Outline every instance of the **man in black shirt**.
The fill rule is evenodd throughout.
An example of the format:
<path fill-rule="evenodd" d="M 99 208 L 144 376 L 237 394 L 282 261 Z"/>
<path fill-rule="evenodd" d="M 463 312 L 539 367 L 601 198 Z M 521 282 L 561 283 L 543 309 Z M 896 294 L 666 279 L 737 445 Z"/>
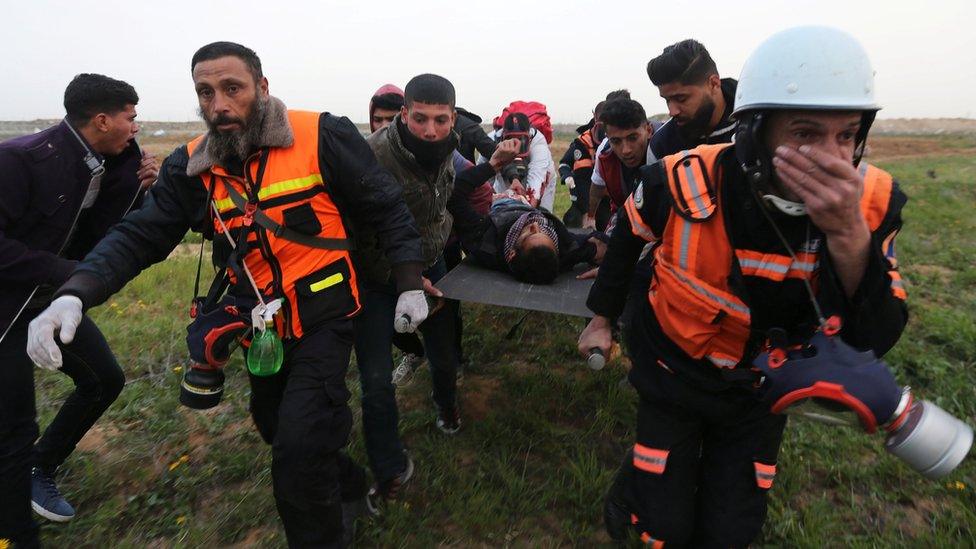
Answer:
<path fill-rule="evenodd" d="M 736 89 L 736 80 L 729 78 L 721 79 L 710 55 L 702 44 L 692 39 L 687 39 L 669 46 L 663 50 L 662 54 L 650 60 L 647 66 L 648 76 L 666 102 L 671 119 L 656 132 L 651 141 L 651 150 L 655 157 L 659 158 L 703 144 L 730 143 L 733 133 L 734 123 L 729 117 L 732 111 Z"/>
<path fill-rule="evenodd" d="M 889 174 L 859 161 L 877 107 L 873 98 L 873 71 L 861 46 L 848 34 L 824 27 L 803 27 L 782 32 L 760 46 L 744 67 L 735 112 L 739 124 L 735 145 L 706 145 L 668 157 L 640 170 L 640 184 L 618 213 L 618 222 L 587 304 L 597 314 L 580 336 L 581 353 L 610 347 L 610 320 L 622 313 L 636 260 L 646 243 L 654 244 L 653 276 L 647 298 L 638 302 L 625 334 L 633 365 L 629 378 L 639 393 L 637 438 L 608 494 L 604 516 L 611 538 L 624 539 L 631 525 L 648 545 L 745 547 L 758 535 L 766 515 L 766 493 L 772 484 L 786 416 L 772 414 L 753 392 L 759 380 L 751 365 L 773 327 L 782 330 L 792 343 L 805 342 L 831 314 L 842 318 L 841 338 L 849 345 L 881 355 L 894 346 L 907 320 L 904 291 L 896 266 L 893 241 L 901 225 L 900 211 L 906 200 Z"/>

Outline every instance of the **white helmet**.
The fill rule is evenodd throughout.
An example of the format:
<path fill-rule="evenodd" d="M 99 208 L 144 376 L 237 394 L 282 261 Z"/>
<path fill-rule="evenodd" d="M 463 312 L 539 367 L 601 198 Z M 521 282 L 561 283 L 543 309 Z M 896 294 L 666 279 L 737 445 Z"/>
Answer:
<path fill-rule="evenodd" d="M 781 31 L 764 41 L 750 56 L 743 67 L 737 87 L 733 115 L 737 122 L 735 138 L 735 153 L 748 180 L 760 197 L 774 208 L 790 215 L 803 215 L 807 212 L 803 203 L 791 202 L 777 196 L 771 187 L 772 169 L 771 155 L 763 143 L 762 130 L 769 111 L 785 109 L 861 111 L 862 120 L 855 142 L 853 164 L 857 165 L 862 157 L 868 132 L 879 109 L 874 99 L 874 73 L 865 51 L 858 41 L 846 32 L 824 26 L 803 26 Z"/>
<path fill-rule="evenodd" d="M 768 38 L 753 52 L 744 65 L 738 82 L 733 114 L 755 109 L 808 109 L 874 111 L 880 110 L 874 99 L 874 72 L 864 48 L 853 36 L 841 30 L 822 26 L 803 26 L 784 30 Z"/>

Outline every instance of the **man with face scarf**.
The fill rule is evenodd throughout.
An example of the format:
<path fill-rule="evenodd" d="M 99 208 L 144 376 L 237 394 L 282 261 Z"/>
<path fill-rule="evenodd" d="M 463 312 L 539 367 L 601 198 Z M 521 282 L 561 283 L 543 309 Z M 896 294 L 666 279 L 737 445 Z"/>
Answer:
<path fill-rule="evenodd" d="M 446 78 L 432 74 L 422 74 L 410 80 L 404 90 L 404 105 L 391 124 L 372 134 L 367 140 L 379 162 L 398 182 L 421 236 L 424 276 L 433 284 L 446 273 L 443 251 L 452 227 L 452 218 L 445 208 L 453 188 L 455 172 L 453 157 L 459 141 L 454 129 L 456 116 L 454 87 Z M 396 298 L 395 287 L 384 250 L 378 246 L 370 226 L 357 227 L 357 265 L 361 266 L 364 312 L 356 320 L 355 346 L 362 387 L 363 424 L 367 454 L 376 482 L 370 502 L 396 498 L 401 486 L 412 477 L 413 465 L 399 437 L 391 348 Z M 429 317 L 420 328 L 431 369 L 437 428 L 447 434 L 455 434 L 461 426 L 456 395 L 457 350 L 455 342 L 457 302 L 448 302 L 442 309 Z"/>
<path fill-rule="evenodd" d="M 730 120 L 737 84 L 736 79 L 719 77 L 715 62 L 702 44 L 692 39 L 687 39 L 666 47 L 660 55 L 650 60 L 647 66 L 648 76 L 666 102 L 671 119 L 654 134 L 650 146 L 655 157 L 660 158 L 705 144 L 731 143 L 735 123 Z"/>
<path fill-rule="evenodd" d="M 393 273 L 396 317 L 410 316 L 409 329 L 415 328 L 428 315 L 420 274 L 423 268 L 419 236 L 396 183 L 379 165 L 355 126 L 346 118 L 324 113 L 290 110 L 271 93 L 258 56 L 248 47 L 229 42 L 215 42 L 198 49 L 189 65 L 207 133 L 176 149 L 165 161 L 143 207 L 127 215 L 74 270 L 49 307 L 30 324 L 27 351 L 33 361 L 43 367 L 59 367 L 62 362 L 61 345 L 71 344 L 84 310 L 101 304 L 147 267 L 166 258 L 190 228 L 213 240 L 213 263 L 229 283 L 229 295 L 283 301 L 270 326 L 281 338 L 285 357 L 278 372 L 268 376 L 250 375 L 250 412 L 259 433 L 272 448 L 271 473 L 276 504 L 290 547 L 346 547 L 350 542 L 355 517 L 364 506 L 367 487 L 365 472 L 343 452 L 352 424 L 345 378 L 353 341 L 352 318 L 364 309 L 360 275 L 352 264 L 347 222 L 370 227 L 378 235 Z"/>

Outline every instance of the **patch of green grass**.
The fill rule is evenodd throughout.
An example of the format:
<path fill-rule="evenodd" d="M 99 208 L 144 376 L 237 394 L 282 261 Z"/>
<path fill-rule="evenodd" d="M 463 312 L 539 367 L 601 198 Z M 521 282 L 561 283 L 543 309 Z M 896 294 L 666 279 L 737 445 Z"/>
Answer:
<path fill-rule="evenodd" d="M 601 520 L 602 496 L 634 435 L 636 395 L 619 383 L 625 371 L 618 360 L 600 372 L 589 371 L 574 350 L 581 320 L 533 312 L 510 340 L 505 334 L 524 314 L 520 311 L 465 304 L 464 346 L 472 362 L 459 386 L 464 426 L 458 436 L 446 437 L 434 428 L 429 376 L 425 367 L 401 395 L 401 433 L 418 467 L 402 501 L 387 507 L 382 518 L 362 524 L 357 540 L 361 546 L 511 545 L 539 547 L 609 545 Z M 183 338 L 196 263 L 194 254 L 183 254 L 149 269 L 93 315 L 124 366 L 129 384 L 65 467 L 61 488 L 79 512 L 70 524 L 44 526 L 43 541 L 51 547 L 143 547 L 286 546 L 271 492 L 270 451 L 254 430 L 247 414 L 248 382 L 239 358 L 228 366 L 224 403 L 209 412 L 182 409 L 177 400 L 180 375 L 186 359 Z M 976 465 L 969 461 L 945 481 L 927 481 L 882 451 L 882 438 L 794 420 L 787 430 L 766 527 L 756 546 L 976 547 Z M 900 180 L 911 199 L 905 211 L 905 227 L 898 240 L 901 269 L 909 284 L 910 324 L 900 342 L 886 357 L 902 382 L 972 424 L 976 423 L 976 222 L 970 214 L 976 201 L 976 159 L 968 155 L 880 163 Z M 65 376 L 37 371 L 38 405 L 42 426 L 47 424 L 71 385 Z M 358 419 L 351 438 L 350 453 L 362 464 L 365 460 Z M 349 376 L 354 411 L 358 408 L 358 380 L 352 366 Z M 568 204 L 565 187 L 559 186 L 556 213 Z"/>

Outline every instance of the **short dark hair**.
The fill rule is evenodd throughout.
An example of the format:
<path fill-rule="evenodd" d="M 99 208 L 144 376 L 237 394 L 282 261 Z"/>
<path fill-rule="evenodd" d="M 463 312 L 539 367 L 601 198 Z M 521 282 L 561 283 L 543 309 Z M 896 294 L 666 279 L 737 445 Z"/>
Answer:
<path fill-rule="evenodd" d="M 631 99 L 631 95 L 628 89 L 618 89 L 620 90 L 615 90 L 608 93 L 605 98 L 606 101 L 623 98 L 627 99 Z"/>
<path fill-rule="evenodd" d="M 218 41 L 206 45 L 197 50 L 191 59 L 191 72 L 198 63 L 218 59 L 223 57 L 232 56 L 239 58 L 245 63 L 256 81 L 260 80 L 263 76 L 262 65 L 259 57 L 252 49 L 237 43 L 226 41 Z"/>
<path fill-rule="evenodd" d="M 404 89 L 404 103 L 409 108 L 414 101 L 430 104 L 446 104 L 454 108 L 456 100 L 455 88 L 451 82 L 442 76 L 427 73 L 416 76 L 409 81 Z"/>
<path fill-rule="evenodd" d="M 404 104 L 404 96 L 393 92 L 373 96 L 372 101 L 372 107 L 390 111 L 399 111 Z"/>
<path fill-rule="evenodd" d="M 534 284 L 550 284 L 558 275 L 560 270 L 558 254 L 554 248 L 540 244 L 524 250 L 517 250 L 515 257 L 509 262 L 509 267 L 515 278 L 523 282 Z"/>
<path fill-rule="evenodd" d="M 139 99 L 135 89 L 128 83 L 99 74 L 83 73 L 75 76 L 67 86 L 64 93 L 64 105 L 68 121 L 74 125 L 83 125 L 99 113 L 114 114 L 124 110 L 127 105 L 136 105 Z"/>
<path fill-rule="evenodd" d="M 650 60 L 647 66 L 647 73 L 652 83 L 656 86 L 677 82 L 683 85 L 694 85 L 701 84 L 713 75 L 718 75 L 717 67 L 706 48 L 699 42 L 693 39 L 687 39 L 666 47 L 660 55 Z"/>
<path fill-rule="evenodd" d="M 646 112 L 640 103 L 631 99 L 621 98 L 608 101 L 605 103 L 601 113 L 599 119 L 604 125 L 610 125 L 624 129 L 636 128 L 647 123 Z"/>

